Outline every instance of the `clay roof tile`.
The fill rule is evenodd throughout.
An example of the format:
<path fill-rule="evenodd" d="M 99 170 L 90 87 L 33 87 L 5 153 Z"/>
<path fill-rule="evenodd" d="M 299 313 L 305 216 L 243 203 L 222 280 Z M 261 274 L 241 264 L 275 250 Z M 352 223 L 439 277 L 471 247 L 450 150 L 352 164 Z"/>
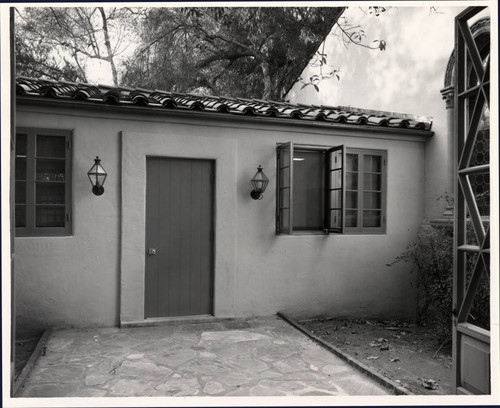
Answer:
<path fill-rule="evenodd" d="M 67 81 L 57 81 L 18 77 L 16 83 L 16 95 L 23 97 L 31 97 L 54 98 L 62 100 L 76 100 L 84 103 L 121 105 L 130 107 L 137 106 L 142 106 L 150 108 L 161 107 L 172 109 L 184 109 L 220 113 L 279 118 L 289 118 L 306 121 L 325 121 L 343 124 L 351 126 L 362 125 L 393 127 L 426 131 L 430 131 L 432 124 L 432 118 L 419 117 L 412 115 L 378 111 L 345 106 L 310 105 L 252 99 L 174 93 L 160 90 L 150 90 L 141 88 L 119 87 L 78 83 Z"/>

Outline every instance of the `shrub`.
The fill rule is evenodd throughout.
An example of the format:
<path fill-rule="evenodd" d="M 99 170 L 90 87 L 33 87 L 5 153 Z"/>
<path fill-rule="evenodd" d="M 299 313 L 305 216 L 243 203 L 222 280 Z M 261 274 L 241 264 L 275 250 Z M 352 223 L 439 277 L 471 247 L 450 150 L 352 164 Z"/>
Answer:
<path fill-rule="evenodd" d="M 410 244 L 402 254 L 397 257 L 393 264 L 400 261 L 413 263 L 414 270 L 417 274 L 417 323 L 429 327 L 435 332 L 437 341 L 442 342 L 451 341 L 452 323 L 453 279 L 453 224 L 443 224 L 438 226 L 425 225 L 418 234 L 417 240 Z M 483 279 L 479 290 L 475 297 L 474 302 L 469 318 L 469 322 L 489 330 L 489 279 Z M 466 265 L 467 272 L 466 281 L 469 281 L 475 261 L 475 256 L 469 256 Z M 467 231 L 468 241 L 472 243 L 475 235 L 471 229 Z"/>

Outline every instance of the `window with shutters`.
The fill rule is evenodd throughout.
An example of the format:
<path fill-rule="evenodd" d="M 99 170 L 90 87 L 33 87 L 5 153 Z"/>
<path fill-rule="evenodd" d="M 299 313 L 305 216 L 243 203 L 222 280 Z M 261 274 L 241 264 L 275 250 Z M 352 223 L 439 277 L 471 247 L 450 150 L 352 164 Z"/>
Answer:
<path fill-rule="evenodd" d="M 355 149 L 346 149 L 343 145 L 332 147 L 294 144 L 290 142 L 279 145 L 277 149 L 277 196 L 276 229 L 277 234 L 323 233 L 386 233 L 386 152 L 379 150 Z"/>
<path fill-rule="evenodd" d="M 15 218 L 16 236 L 62 236 L 71 234 L 71 143 L 72 135 L 70 131 L 29 128 L 18 128 L 16 132 L 15 167 Z"/>

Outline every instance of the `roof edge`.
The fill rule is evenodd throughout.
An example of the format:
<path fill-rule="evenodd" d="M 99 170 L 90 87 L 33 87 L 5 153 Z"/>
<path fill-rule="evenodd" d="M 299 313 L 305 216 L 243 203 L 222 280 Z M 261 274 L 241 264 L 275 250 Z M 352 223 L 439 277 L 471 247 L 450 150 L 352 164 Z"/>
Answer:
<path fill-rule="evenodd" d="M 50 107 L 63 107 L 81 113 L 84 109 L 105 114 L 131 114 L 144 115 L 168 118 L 187 118 L 191 117 L 205 120 L 230 122 L 267 124 L 314 129 L 341 129 L 347 132 L 354 132 L 359 131 L 363 133 L 367 132 L 378 135 L 382 134 L 391 139 L 396 138 L 401 139 L 416 140 L 415 137 L 422 141 L 426 140 L 434 135 L 433 130 L 411 129 L 400 127 L 391 127 L 375 126 L 366 124 L 354 126 L 343 122 L 335 122 L 303 120 L 299 118 L 284 120 L 274 116 L 259 117 L 255 115 L 235 114 L 224 112 L 215 115 L 211 112 L 201 110 L 167 109 L 161 107 L 110 105 L 89 104 L 78 100 L 69 102 L 56 99 L 48 99 L 41 102 L 38 97 L 22 96 L 17 98 L 20 106 Z"/>
<path fill-rule="evenodd" d="M 273 116 L 280 121 L 299 120 L 303 122 L 322 121 L 329 123 L 344 123 L 350 126 L 363 126 L 395 128 L 424 131 L 430 131 L 432 126 L 432 118 L 413 115 L 371 110 L 342 106 L 322 106 L 272 102 L 253 99 L 235 98 L 230 98 L 171 93 L 137 88 L 114 87 L 19 77 L 16 81 L 16 90 L 17 98 L 30 97 L 42 102 L 54 100 L 69 104 L 78 101 L 86 105 L 134 107 L 136 109 L 143 107 L 150 109 L 160 108 L 166 110 L 202 111 L 215 115 L 225 114 L 242 115 L 250 115 L 261 118 Z"/>

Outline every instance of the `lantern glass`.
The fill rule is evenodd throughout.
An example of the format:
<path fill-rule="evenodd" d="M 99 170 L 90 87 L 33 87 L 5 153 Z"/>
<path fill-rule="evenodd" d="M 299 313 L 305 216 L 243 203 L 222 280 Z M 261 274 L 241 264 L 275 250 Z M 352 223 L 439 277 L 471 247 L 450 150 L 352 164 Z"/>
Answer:
<path fill-rule="evenodd" d="M 262 199 L 262 194 L 265 190 L 269 182 L 269 180 L 265 175 L 262 170 L 262 168 L 260 164 L 257 170 L 257 172 L 251 180 L 251 183 L 253 187 L 253 189 L 250 195 L 251 195 L 252 199 L 256 200 L 258 199 Z"/>
<path fill-rule="evenodd" d="M 101 165 L 100 162 L 100 158 L 96 157 L 94 166 L 87 173 L 89 178 L 92 185 L 93 186 L 103 186 L 104 183 L 107 176 L 107 173 Z"/>
<path fill-rule="evenodd" d="M 92 190 L 93 194 L 99 196 L 104 193 L 104 189 L 103 185 L 107 177 L 107 173 L 100 163 L 100 160 L 98 156 L 95 157 L 95 163 L 92 167 L 87 173 L 87 174 L 92 185 Z"/>
<path fill-rule="evenodd" d="M 258 170 L 254 177 L 252 178 L 251 183 L 253 187 L 256 192 L 263 193 L 267 187 L 269 180 L 265 175 L 262 170 L 262 168 L 259 164 Z"/>

